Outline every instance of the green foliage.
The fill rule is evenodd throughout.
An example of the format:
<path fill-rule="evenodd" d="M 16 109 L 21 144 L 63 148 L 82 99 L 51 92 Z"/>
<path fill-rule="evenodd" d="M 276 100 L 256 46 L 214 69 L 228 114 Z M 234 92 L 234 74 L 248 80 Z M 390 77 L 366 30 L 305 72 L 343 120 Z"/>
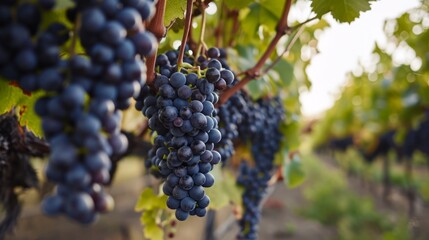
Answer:
<path fill-rule="evenodd" d="M 8 82 L 0 79 L 0 94 L 1 98 L 0 103 L 0 115 L 13 109 L 15 106 L 20 114 L 19 118 L 20 124 L 26 126 L 29 130 L 33 132 L 38 136 L 42 136 L 41 123 L 40 119 L 34 111 L 34 105 L 36 101 L 41 95 L 41 93 L 34 93 L 31 95 L 25 94 L 20 88 L 13 86 Z"/>
<path fill-rule="evenodd" d="M 177 19 L 183 19 L 186 8 L 186 0 L 168 0 L 168 2 L 166 5 L 164 23 L 164 25 L 167 26 L 169 25 Z"/>
<path fill-rule="evenodd" d="M 142 212 L 140 220 L 142 225 L 144 226 L 143 231 L 145 238 L 150 239 L 156 240 L 160 240 L 164 239 L 164 228 L 172 217 L 172 213 L 168 211 L 166 206 L 167 196 L 163 194 L 157 195 L 154 192 L 152 188 L 146 188 L 141 194 L 137 202 L 135 207 L 135 211 Z"/>
<path fill-rule="evenodd" d="M 61 10 L 69 8 L 73 6 L 74 6 L 74 2 L 71 0 L 60 0 L 62 1 L 57 1 L 55 6 L 55 10 Z"/>
<path fill-rule="evenodd" d="M 305 178 L 305 173 L 303 169 L 302 163 L 298 154 L 294 154 L 291 160 L 286 163 L 285 162 L 284 171 L 284 181 L 287 186 L 291 188 L 294 188 L 300 185 L 304 182 Z"/>
<path fill-rule="evenodd" d="M 241 204 L 242 189 L 236 185 L 236 179 L 234 175 L 227 169 L 220 170 L 222 166 L 216 165 L 211 173 L 215 178 L 216 182 L 215 182 L 214 186 L 205 189 L 206 193 L 210 198 L 210 203 L 209 208 L 214 209 L 219 209 L 232 203 L 237 204 Z"/>
<path fill-rule="evenodd" d="M 276 25 L 278 21 L 278 17 L 275 15 L 265 7 L 266 5 L 259 3 L 254 3 L 250 5 L 250 11 L 244 21 L 246 22 L 246 30 L 255 35 L 252 36 L 258 38 L 258 29 L 261 27 L 265 27 L 268 29 L 275 29 Z"/>
<path fill-rule="evenodd" d="M 346 0 L 342 1 L 334 0 L 312 0 L 311 6 L 313 10 L 319 18 L 325 14 L 330 12 L 335 19 L 340 22 L 345 22 L 349 23 L 359 17 L 361 12 L 367 11 L 371 9 L 370 4 L 371 0 Z"/>
<path fill-rule="evenodd" d="M 308 174 L 308 178 L 304 192 L 305 199 L 309 203 L 300 211 L 306 216 L 319 221 L 324 224 L 335 226 L 338 229 L 339 239 L 349 240 L 368 239 L 409 239 L 409 232 L 403 220 L 399 220 L 393 221 L 386 217 L 386 213 L 381 213 L 376 210 L 373 201 L 369 198 L 358 196 L 348 186 L 346 177 L 337 169 L 323 165 L 320 160 L 311 155 L 305 155 L 303 159 L 305 169 Z"/>
<path fill-rule="evenodd" d="M 357 141 L 358 146 L 366 152 L 377 144 L 378 136 L 389 130 L 396 129 L 400 133 L 397 138 L 397 143 L 401 144 L 407 131 L 417 125 L 421 120 L 425 109 L 429 108 L 429 85 L 427 81 L 429 74 L 426 54 L 429 50 L 427 43 L 429 32 L 427 27 L 423 27 L 422 22 L 424 17 L 420 17 L 416 20 L 411 21 L 412 17 L 424 13 L 428 16 L 425 5 L 415 9 L 413 9 L 394 20 L 386 22 L 386 36 L 389 44 L 393 49 L 388 50 L 376 45 L 373 50 L 375 66 L 372 70 L 361 65 L 357 67 L 364 70 L 361 74 L 349 74 L 347 83 L 343 89 L 341 94 L 331 109 L 327 111 L 323 119 L 315 128 L 314 135 L 315 146 L 323 145 L 328 139 L 349 136 L 353 136 Z M 422 63 L 420 68 L 413 67 L 411 62 L 405 62 L 399 65 L 394 60 L 394 53 L 405 47 L 414 51 Z M 422 28 L 422 33 L 417 34 L 412 31 L 416 28 Z"/>
<path fill-rule="evenodd" d="M 253 0 L 242 0 L 238 1 L 223 1 L 223 2 L 228 8 L 233 9 L 241 9 L 247 7 L 251 2 L 252 4 Z"/>

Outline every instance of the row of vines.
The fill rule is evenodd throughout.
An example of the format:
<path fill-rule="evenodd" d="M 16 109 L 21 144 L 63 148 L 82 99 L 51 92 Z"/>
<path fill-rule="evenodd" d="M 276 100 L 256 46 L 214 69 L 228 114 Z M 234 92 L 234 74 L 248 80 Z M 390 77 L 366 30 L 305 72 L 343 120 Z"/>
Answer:
<path fill-rule="evenodd" d="M 361 63 L 348 77 L 347 81 L 334 105 L 316 125 L 313 134 L 313 146 L 321 151 L 328 149 L 343 153 L 338 160 L 342 165 L 347 166 L 348 171 L 367 176 L 368 179 L 375 180 L 368 173 L 375 161 L 381 161 L 378 175 L 383 175 L 379 179 L 383 184 L 384 188 L 382 197 L 388 203 L 393 187 L 400 188 L 408 202 L 408 212 L 412 220 L 417 215 L 416 204 L 417 198 L 427 202 L 427 185 L 424 179 L 429 157 L 429 86 L 428 82 L 429 70 L 428 46 L 429 34 L 429 29 L 428 1 L 423 1 L 420 7 L 412 9 L 395 19 L 386 21 L 384 27 L 385 34 L 387 41 L 383 46 L 375 45 L 370 63 Z M 352 150 L 364 164 L 355 163 L 346 159 Z M 397 167 L 401 169 L 400 178 L 395 176 Z"/>

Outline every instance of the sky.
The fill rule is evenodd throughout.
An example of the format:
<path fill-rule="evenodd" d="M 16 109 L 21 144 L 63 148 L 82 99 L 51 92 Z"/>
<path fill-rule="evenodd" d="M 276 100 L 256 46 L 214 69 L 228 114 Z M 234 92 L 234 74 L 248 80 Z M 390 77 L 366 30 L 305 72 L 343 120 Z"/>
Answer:
<path fill-rule="evenodd" d="M 419 0 L 381 0 L 372 3 L 372 10 L 361 14 L 359 18 L 350 24 L 344 23 L 339 25 L 330 15 L 327 19 L 331 26 L 322 33 L 319 39 L 319 43 L 318 48 L 320 52 L 312 60 L 311 64 L 307 69 L 307 73 L 312 83 L 312 87 L 310 91 L 301 93 L 302 113 L 306 116 L 313 116 L 319 114 L 328 109 L 332 106 L 346 80 L 346 74 L 356 68 L 359 62 L 369 59 L 373 48 L 376 42 L 382 46 L 386 40 L 383 31 L 383 25 L 385 20 L 397 17 L 409 9 L 419 6 Z M 302 15 L 309 15 L 302 8 Z"/>

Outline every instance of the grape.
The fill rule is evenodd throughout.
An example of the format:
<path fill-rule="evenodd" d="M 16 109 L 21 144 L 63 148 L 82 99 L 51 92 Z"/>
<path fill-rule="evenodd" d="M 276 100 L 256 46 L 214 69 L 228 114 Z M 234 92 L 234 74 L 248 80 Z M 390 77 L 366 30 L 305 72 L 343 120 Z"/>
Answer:
<path fill-rule="evenodd" d="M 60 214 L 64 209 L 64 199 L 61 197 L 57 195 L 53 196 L 50 196 L 44 199 L 44 200 L 42 203 L 42 208 L 43 212 L 47 215 L 54 216 Z"/>
<path fill-rule="evenodd" d="M 220 57 L 220 50 L 216 48 L 212 47 L 213 48 L 209 48 L 207 52 L 207 55 L 211 58 L 216 58 Z"/>
<path fill-rule="evenodd" d="M 95 220 L 98 212 L 105 212 L 113 208 L 113 199 L 96 183 L 105 184 L 110 181 L 111 157 L 121 155 L 127 150 L 128 140 L 119 130 L 122 117 L 120 110 L 130 107 L 130 98 L 139 95 L 141 86 L 145 81 L 146 71 L 142 58 L 153 52 L 157 45 L 157 41 L 151 33 L 145 31 L 144 23 L 154 12 L 154 2 L 147 0 L 132 1 L 122 0 L 88 1 L 75 0 L 72 8 L 66 10 L 66 16 L 73 26 L 76 21 L 76 16 L 80 16 L 80 25 L 74 27 L 86 55 L 60 56 L 60 49 L 70 48 L 66 44 L 72 34 L 72 29 L 59 22 L 49 23 L 42 31 L 40 27 L 43 11 L 51 11 L 55 6 L 56 0 L 40 0 L 21 3 L 14 1 L 0 5 L 0 77 L 12 81 L 17 81 L 20 88 L 31 92 L 41 89 L 47 92 L 47 96 L 39 98 L 35 107 L 36 112 L 42 119 L 42 126 L 46 139 L 51 144 L 51 154 L 46 171 L 47 178 L 57 184 L 57 190 L 52 197 L 46 198 L 43 208 L 48 215 L 62 213 L 82 223 L 89 223 Z M 95 186 L 101 189 L 94 191 Z"/>
<path fill-rule="evenodd" d="M 174 210 L 179 208 L 181 203 L 181 201 L 175 198 L 170 196 L 169 198 L 168 196 L 167 203 L 167 207 Z"/>
<path fill-rule="evenodd" d="M 189 212 L 184 211 L 179 208 L 177 208 L 175 213 L 176 219 L 179 219 L 177 220 L 183 221 L 187 219 L 189 215 Z"/>
<path fill-rule="evenodd" d="M 154 175 L 164 179 L 163 192 L 171 199 L 181 200 L 181 207 L 177 206 L 177 201 L 169 200 L 168 207 L 176 210 L 176 217 L 180 220 L 184 220 L 190 215 L 205 216 L 207 206 L 197 208 L 196 202 L 205 196 L 204 187 L 211 187 L 214 183 L 214 177 L 209 173 L 213 168 L 213 166 L 221 161 L 219 153 L 214 150 L 214 144 L 221 141 L 222 135 L 218 128 L 217 121 L 214 117 L 216 113 L 214 105 L 218 99 L 216 86 L 212 83 L 222 80 L 220 70 L 230 71 L 221 67 L 209 69 L 201 76 L 183 69 L 179 72 L 177 66 L 178 52 L 171 50 L 157 56 L 156 62 L 157 71 L 152 88 L 143 84 L 141 93 L 136 98 L 136 108 L 142 111 L 145 116 L 149 118 L 149 128 L 158 135 L 150 152 L 146 165 Z M 194 61 L 190 54 L 189 49 L 185 49 L 185 61 L 193 65 Z M 160 137 L 163 141 L 157 141 Z M 214 66 L 218 67 L 215 61 Z"/>
<path fill-rule="evenodd" d="M 242 99 L 247 104 L 247 108 L 240 107 L 243 116 L 241 124 L 237 127 L 240 137 L 244 142 L 248 139 L 251 143 L 251 151 L 255 161 L 255 166 L 251 167 L 244 161 L 240 166 L 240 174 L 236 182 L 244 187 L 244 192 L 242 196 L 242 200 L 244 209 L 243 217 L 238 221 L 242 231 L 238 237 L 240 239 L 255 239 L 257 235 L 258 224 L 260 219 L 260 205 L 267 188 L 271 177 L 271 173 L 274 168 L 274 158 L 276 153 L 279 149 L 282 135 L 279 129 L 279 124 L 283 121 L 284 111 L 283 106 L 279 97 L 263 99 L 262 98 L 253 103 L 249 97 L 241 95 Z M 238 99 L 234 100 L 230 99 L 234 102 L 239 103 Z"/>

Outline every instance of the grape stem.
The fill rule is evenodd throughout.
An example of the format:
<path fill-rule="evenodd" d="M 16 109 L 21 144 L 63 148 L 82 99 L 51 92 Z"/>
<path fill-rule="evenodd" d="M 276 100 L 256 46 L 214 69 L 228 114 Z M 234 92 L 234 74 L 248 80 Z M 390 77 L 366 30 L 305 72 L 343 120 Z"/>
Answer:
<path fill-rule="evenodd" d="M 301 25 L 291 39 L 287 44 L 285 49 L 284 50 L 270 65 L 263 70 L 263 74 L 265 74 L 273 68 L 282 58 L 290 52 L 290 50 L 299 37 L 302 33 L 304 29 L 303 25 Z"/>
<path fill-rule="evenodd" d="M 218 106 L 224 103 L 236 92 L 241 89 L 249 82 L 258 77 L 262 75 L 260 71 L 263 66 L 268 59 L 274 51 L 281 37 L 289 32 L 289 27 L 287 22 L 291 6 L 293 0 L 286 0 L 281 18 L 280 18 L 276 29 L 276 33 L 274 37 L 271 41 L 268 47 L 256 64 L 255 66 L 249 69 L 244 72 L 245 77 L 233 87 L 225 91 L 221 96 L 219 101 Z"/>
<path fill-rule="evenodd" d="M 70 56 L 74 56 L 75 54 L 76 44 L 78 37 L 78 31 L 80 27 L 81 23 L 81 17 L 79 13 L 76 17 L 75 21 L 73 25 L 72 34 L 73 34 L 72 37 L 70 46 L 69 50 L 69 54 Z"/>
<path fill-rule="evenodd" d="M 165 13 L 166 3 L 167 0 L 158 0 L 156 8 L 156 12 L 153 18 L 149 24 L 147 28 L 147 30 L 154 34 L 157 39 L 159 44 L 161 39 L 165 36 L 166 32 L 166 29 L 164 25 L 164 17 Z M 150 86 L 152 86 L 155 78 L 155 65 L 157 53 L 157 49 L 156 49 L 153 55 L 149 56 L 146 60 L 147 73 L 147 79 L 146 83 Z"/>
<path fill-rule="evenodd" d="M 317 16 L 310 18 L 303 22 L 289 28 L 289 33 L 291 33 L 300 28 L 306 24 L 314 20 L 318 19 L 318 17 Z"/>
<path fill-rule="evenodd" d="M 187 7 L 186 11 L 185 22 L 184 31 L 181 43 L 179 50 L 179 54 L 178 58 L 177 65 L 180 71 L 181 66 L 183 62 L 184 53 L 187 40 L 192 21 L 192 14 L 193 0 L 187 0 Z"/>
<path fill-rule="evenodd" d="M 199 41 L 197 49 L 195 55 L 195 59 L 199 59 L 198 58 L 201 54 L 201 52 L 207 49 L 207 47 L 204 41 L 204 37 L 206 24 L 206 14 L 205 9 L 208 7 L 201 1 L 199 1 L 200 5 L 199 4 L 202 17 L 201 22 L 201 29 L 199 37 Z"/>

